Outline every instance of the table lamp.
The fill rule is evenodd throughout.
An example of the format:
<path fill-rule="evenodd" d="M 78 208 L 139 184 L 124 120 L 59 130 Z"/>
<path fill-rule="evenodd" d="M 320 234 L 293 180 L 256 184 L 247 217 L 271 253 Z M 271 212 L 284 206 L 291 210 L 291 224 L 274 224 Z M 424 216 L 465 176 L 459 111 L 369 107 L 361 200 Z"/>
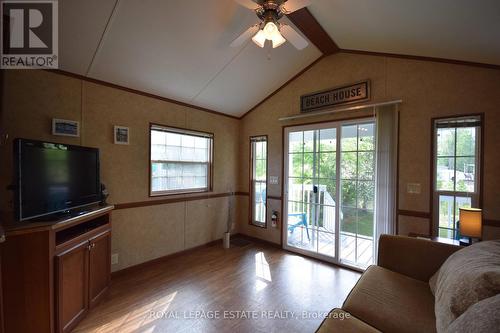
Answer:
<path fill-rule="evenodd" d="M 475 208 L 459 208 L 459 231 L 461 236 L 466 236 L 469 240 L 468 244 L 464 242 L 460 241 L 461 245 L 468 245 L 472 244 L 472 238 L 481 239 L 482 235 L 482 210 Z"/>

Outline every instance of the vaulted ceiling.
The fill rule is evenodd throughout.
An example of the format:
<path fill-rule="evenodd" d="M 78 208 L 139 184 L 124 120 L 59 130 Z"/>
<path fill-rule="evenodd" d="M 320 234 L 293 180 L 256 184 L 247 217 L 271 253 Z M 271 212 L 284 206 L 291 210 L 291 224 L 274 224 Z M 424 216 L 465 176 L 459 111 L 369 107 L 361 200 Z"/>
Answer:
<path fill-rule="evenodd" d="M 309 9 L 322 26 L 335 41 L 341 49 L 347 49 L 396 54 L 441 58 L 500 65 L 500 1 L 496 0 L 373 0 L 315 0 Z"/>
<path fill-rule="evenodd" d="M 259 48 L 250 41 L 238 48 L 231 48 L 228 44 L 251 25 L 258 22 L 254 13 L 230 0 L 59 0 L 60 24 L 60 69 L 84 76 L 235 116 L 241 116 L 321 56 L 325 50 L 307 28 L 311 23 L 323 28 L 332 43 L 342 49 L 443 58 L 500 65 L 500 2 L 496 0 L 471 1 L 467 0 L 314 0 L 308 8 L 312 22 L 299 22 L 290 17 L 314 43 L 300 51 L 287 43 L 276 49 Z M 288 17 L 282 20 L 293 26 Z"/>
<path fill-rule="evenodd" d="M 287 43 L 276 49 L 261 49 L 250 41 L 238 48 L 233 48 L 228 45 L 251 25 L 257 23 L 258 19 L 254 13 L 231 0 L 120 0 L 115 4 L 115 0 L 63 0 L 61 4 L 61 42 L 60 68 L 63 70 L 169 98 L 239 117 L 322 54 L 312 43 L 306 49 L 299 51 Z"/>

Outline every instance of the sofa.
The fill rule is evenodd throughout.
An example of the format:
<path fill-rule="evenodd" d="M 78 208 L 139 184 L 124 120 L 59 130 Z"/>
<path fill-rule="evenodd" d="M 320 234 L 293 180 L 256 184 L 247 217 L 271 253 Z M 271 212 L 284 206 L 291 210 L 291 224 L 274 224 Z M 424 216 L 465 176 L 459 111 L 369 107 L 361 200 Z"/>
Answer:
<path fill-rule="evenodd" d="M 317 329 L 317 333 L 334 332 L 351 333 L 380 332 L 488 332 L 491 327 L 500 327 L 500 267 L 500 241 L 481 243 L 493 243 L 488 248 L 487 244 L 481 245 L 475 250 L 475 245 L 470 246 L 471 250 L 456 246 L 423 239 L 402 236 L 382 235 L 379 240 L 377 265 L 370 266 L 362 275 L 344 302 L 342 308 L 333 309 Z M 465 293 L 463 289 L 453 292 L 446 291 L 465 287 L 464 282 L 476 283 L 482 278 L 484 288 Z M 478 271 L 476 257 L 485 258 L 487 268 Z M 461 300 L 461 294 L 468 295 L 472 300 Z M 489 255 L 492 245 L 497 254 Z M 478 306 L 470 304 L 483 302 L 488 304 Z M 478 279 L 477 272 L 487 273 Z M 469 327 L 471 321 L 476 327 Z M 485 328 L 480 325 L 490 325 Z"/>

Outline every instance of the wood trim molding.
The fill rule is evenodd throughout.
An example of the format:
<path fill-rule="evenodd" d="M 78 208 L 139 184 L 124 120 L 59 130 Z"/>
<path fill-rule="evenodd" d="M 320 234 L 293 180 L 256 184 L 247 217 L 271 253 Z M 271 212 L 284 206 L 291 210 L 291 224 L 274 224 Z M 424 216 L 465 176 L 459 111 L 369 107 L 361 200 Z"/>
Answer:
<path fill-rule="evenodd" d="M 174 104 L 213 114 L 230 118 L 235 119 L 240 119 L 241 117 L 226 114 L 221 112 L 206 108 L 194 105 L 158 95 L 127 87 L 105 81 L 84 76 L 84 75 L 77 74 L 62 70 L 56 69 L 46 69 L 46 71 L 53 73 L 62 75 L 88 82 L 100 85 L 113 88 L 135 94 L 155 99 Z"/>
<path fill-rule="evenodd" d="M 416 211 L 408 210 L 398 210 L 397 213 L 399 215 L 421 218 L 426 219 L 431 219 L 431 213 L 427 212 Z"/>
<path fill-rule="evenodd" d="M 377 56 L 406 59 L 444 63 L 459 65 L 463 65 L 477 67 L 500 70 L 500 65 L 481 63 L 468 61 L 456 60 L 444 58 L 431 57 L 410 55 L 402 54 L 388 53 L 367 51 L 350 49 L 339 49 L 339 53 L 344 53 L 366 55 Z"/>
<path fill-rule="evenodd" d="M 499 227 L 500 229 L 500 220 L 490 219 L 483 219 L 483 225 L 495 227 Z"/>
<path fill-rule="evenodd" d="M 242 119 L 255 110 L 261 105 L 284 88 L 293 81 L 299 77 L 304 73 L 307 71 L 317 63 L 325 57 L 321 56 L 315 60 L 310 64 L 295 75 L 287 81 L 281 86 L 270 94 L 244 114 L 238 119 Z"/>
<path fill-rule="evenodd" d="M 287 15 L 291 22 L 314 44 L 324 55 L 328 55 L 333 54 L 339 51 L 339 48 L 335 42 L 323 28 L 308 9 L 305 7 Z"/>
<path fill-rule="evenodd" d="M 155 199 L 143 201 L 123 203 L 119 203 L 114 205 L 114 209 L 117 210 L 135 208 L 167 204 L 200 200 L 216 198 L 235 196 L 250 196 L 249 192 L 243 192 L 239 191 L 239 192 L 213 193 L 190 196 L 171 197 L 160 199 Z"/>
<path fill-rule="evenodd" d="M 152 200 L 140 201 L 136 202 L 120 203 L 114 205 L 115 210 L 127 209 L 134 208 L 151 206 L 168 204 L 182 202 L 194 201 L 215 198 L 228 197 L 236 195 L 241 192 L 227 192 L 225 193 L 215 193 L 191 196 L 172 197 L 168 198 Z"/>
<path fill-rule="evenodd" d="M 281 245 L 277 243 L 271 242 L 270 241 L 255 237 L 240 233 L 230 236 L 234 239 L 235 238 L 239 238 L 248 240 L 253 242 L 256 243 L 264 244 L 275 248 L 282 249 L 282 247 Z"/>
<path fill-rule="evenodd" d="M 421 218 L 426 219 L 431 219 L 431 213 L 415 211 L 405 210 L 398 210 L 398 215 Z M 500 220 L 492 219 L 483 219 L 483 225 L 485 226 L 500 227 Z"/>

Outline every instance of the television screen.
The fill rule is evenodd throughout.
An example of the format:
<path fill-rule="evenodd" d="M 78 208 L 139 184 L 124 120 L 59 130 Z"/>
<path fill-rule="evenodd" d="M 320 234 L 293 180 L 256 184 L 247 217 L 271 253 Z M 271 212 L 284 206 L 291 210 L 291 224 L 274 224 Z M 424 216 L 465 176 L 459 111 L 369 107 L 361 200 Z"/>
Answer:
<path fill-rule="evenodd" d="M 99 149 L 22 139 L 17 139 L 15 143 L 16 175 L 17 181 L 16 210 L 18 220 L 24 220 L 64 211 L 100 202 Z"/>

